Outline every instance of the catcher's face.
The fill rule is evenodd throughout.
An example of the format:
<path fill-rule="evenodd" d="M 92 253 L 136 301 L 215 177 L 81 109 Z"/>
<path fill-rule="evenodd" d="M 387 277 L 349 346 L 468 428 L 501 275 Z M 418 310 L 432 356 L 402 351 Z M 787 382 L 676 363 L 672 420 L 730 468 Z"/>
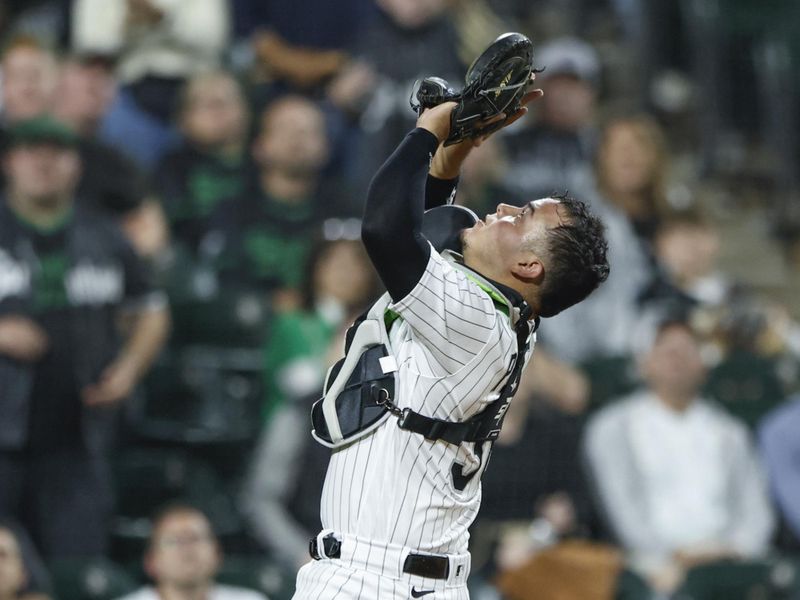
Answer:
<path fill-rule="evenodd" d="M 487 276 L 501 282 L 506 283 L 515 279 L 527 283 L 533 283 L 544 274 L 544 255 L 547 247 L 546 238 L 548 230 L 564 223 L 563 217 L 559 212 L 559 201 L 551 198 L 534 200 L 521 207 L 504 204 L 499 204 L 495 213 L 486 215 L 485 219 L 479 221 L 471 228 L 463 233 L 464 259 L 467 264 Z"/>

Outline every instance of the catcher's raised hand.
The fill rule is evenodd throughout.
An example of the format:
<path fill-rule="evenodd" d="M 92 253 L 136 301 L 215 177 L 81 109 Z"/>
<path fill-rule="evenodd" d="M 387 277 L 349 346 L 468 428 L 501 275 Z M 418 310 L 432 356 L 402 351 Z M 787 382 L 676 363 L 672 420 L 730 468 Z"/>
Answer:
<path fill-rule="evenodd" d="M 419 117 L 416 124 L 418 128 L 426 129 L 436 136 L 440 143 L 446 140 L 450 134 L 451 122 L 451 116 L 453 109 L 457 106 L 457 102 L 446 102 L 437 106 L 423 110 Z"/>
<path fill-rule="evenodd" d="M 431 163 L 430 174 L 438 179 L 454 179 L 459 175 L 462 164 L 473 148 L 479 146 L 495 132 L 510 125 L 528 113 L 527 104 L 543 96 L 543 91 L 539 89 L 529 89 L 520 100 L 520 108 L 510 115 L 501 113 L 481 122 L 479 127 L 484 133 L 478 137 L 466 138 L 459 142 L 449 145 L 443 143 L 450 134 L 451 115 L 456 103 L 449 102 L 424 111 L 417 121 L 417 126 L 427 129 L 436 135 L 441 143 Z M 535 74 L 531 72 L 529 87 L 533 85 Z"/>

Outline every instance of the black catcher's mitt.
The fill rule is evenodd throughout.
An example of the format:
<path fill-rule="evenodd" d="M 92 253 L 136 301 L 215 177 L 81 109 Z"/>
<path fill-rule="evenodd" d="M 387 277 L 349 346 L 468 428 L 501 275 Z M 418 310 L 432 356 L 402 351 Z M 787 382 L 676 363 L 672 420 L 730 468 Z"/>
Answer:
<path fill-rule="evenodd" d="M 431 108 L 447 101 L 458 102 L 451 115 L 451 132 L 444 145 L 451 145 L 467 138 L 477 138 L 500 128 L 505 121 L 501 120 L 488 125 L 482 125 L 486 120 L 504 112 L 508 118 L 519 109 L 521 100 L 528 88 L 530 75 L 533 71 L 533 46 L 530 39 L 520 33 L 507 33 L 498 37 L 467 69 L 465 87 L 459 92 L 454 91 L 445 80 L 437 77 L 426 77 L 412 94 L 411 106 L 419 115 L 425 108 Z"/>

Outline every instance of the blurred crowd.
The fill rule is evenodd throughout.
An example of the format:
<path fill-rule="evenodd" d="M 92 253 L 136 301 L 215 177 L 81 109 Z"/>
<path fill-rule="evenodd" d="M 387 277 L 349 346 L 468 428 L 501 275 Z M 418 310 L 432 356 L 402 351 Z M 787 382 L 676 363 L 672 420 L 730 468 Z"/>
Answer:
<path fill-rule="evenodd" d="M 500 202 L 518 204 L 564 191 L 589 203 L 607 224 L 611 277 L 588 301 L 542 323 L 534 356 L 483 479 L 483 505 L 472 532 L 472 595 L 475 600 L 573 598 L 800 598 L 800 306 L 792 302 L 800 280 L 800 56 L 798 7 L 790 0 L 753 5 L 745 0 L 693 0 L 677 3 L 612 0 L 7 0 L 0 2 L 0 143 L 0 599 L 147 600 L 151 598 L 248 600 L 289 598 L 296 569 L 308 560 L 308 539 L 319 531 L 319 500 L 330 451 L 312 442 L 309 415 L 329 365 L 340 357 L 344 328 L 383 291 L 360 242 L 360 213 L 371 176 L 415 122 L 409 101 L 415 81 L 435 74 L 458 88 L 470 63 L 499 33 L 518 30 L 532 37 L 543 98 L 529 116 L 474 150 L 460 177 L 456 201 L 484 216 Z"/>

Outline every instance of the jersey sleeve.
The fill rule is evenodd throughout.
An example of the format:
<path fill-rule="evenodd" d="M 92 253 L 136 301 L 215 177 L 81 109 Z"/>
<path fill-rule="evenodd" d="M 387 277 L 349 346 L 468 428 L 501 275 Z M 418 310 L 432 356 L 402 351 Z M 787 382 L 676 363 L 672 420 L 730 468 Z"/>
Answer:
<path fill-rule="evenodd" d="M 123 268 L 124 278 L 124 293 L 123 308 L 134 311 L 160 309 L 167 306 L 167 297 L 165 292 L 155 286 L 152 270 L 148 266 L 136 253 L 130 243 L 121 235 L 117 235 L 118 253 Z"/>
<path fill-rule="evenodd" d="M 391 305 L 390 309 L 398 313 L 409 326 L 418 342 L 424 345 L 447 372 L 454 372 L 468 364 L 495 336 L 498 316 L 491 298 L 462 271 L 452 266 L 437 252 L 432 249 L 423 275 L 411 292 L 399 301 Z"/>

